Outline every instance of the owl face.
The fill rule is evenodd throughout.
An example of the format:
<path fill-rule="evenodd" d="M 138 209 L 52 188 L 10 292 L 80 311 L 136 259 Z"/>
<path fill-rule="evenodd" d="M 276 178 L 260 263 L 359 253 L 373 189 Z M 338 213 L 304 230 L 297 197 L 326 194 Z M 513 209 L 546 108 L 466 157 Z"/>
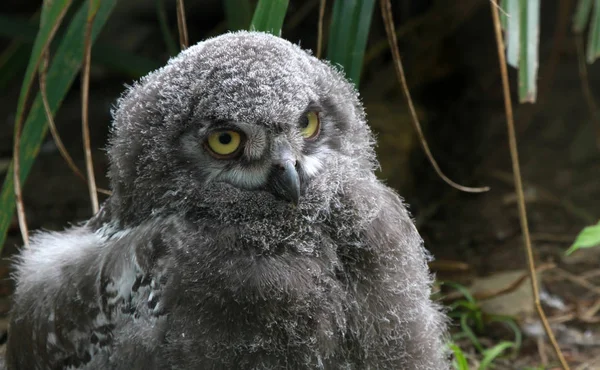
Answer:
<path fill-rule="evenodd" d="M 190 159 L 204 187 L 216 182 L 225 182 L 239 189 L 270 192 L 279 199 L 297 204 L 310 179 L 318 175 L 323 168 L 329 154 L 334 150 L 327 139 L 329 131 L 327 117 L 323 112 L 323 108 L 311 101 L 304 111 L 289 118 L 289 122 L 278 125 L 266 125 L 257 123 L 230 121 L 219 122 L 209 121 L 197 129 L 193 129 L 182 136 L 182 147 L 184 155 Z"/>
<path fill-rule="evenodd" d="M 356 169 L 371 171 L 374 162 L 372 138 L 364 119 L 364 112 L 353 87 L 340 72 L 289 42 L 271 35 L 252 32 L 238 32 L 220 36 L 197 44 L 170 61 L 168 65 L 146 77 L 132 87 L 120 100 L 114 114 L 114 124 L 109 153 L 111 160 L 110 174 L 115 195 L 124 218 L 135 218 L 139 216 L 192 208 L 213 202 L 216 197 L 224 205 L 245 207 L 249 201 L 271 207 L 296 205 L 338 184 L 343 174 L 349 175 Z"/>

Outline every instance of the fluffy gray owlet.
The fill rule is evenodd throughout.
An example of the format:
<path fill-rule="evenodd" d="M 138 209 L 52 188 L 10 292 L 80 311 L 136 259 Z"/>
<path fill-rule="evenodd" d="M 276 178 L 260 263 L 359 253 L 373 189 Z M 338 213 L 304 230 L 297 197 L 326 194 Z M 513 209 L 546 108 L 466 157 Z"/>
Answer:
<path fill-rule="evenodd" d="M 418 370 L 447 369 L 444 316 L 430 298 L 432 278 L 426 265 L 429 257 L 401 199 L 375 177 L 374 141 L 356 91 L 340 72 L 287 41 L 267 34 L 243 32 L 227 34 L 196 44 L 131 87 L 117 103 L 109 148 L 112 194 L 98 214 L 88 222 L 61 232 L 40 232 L 31 239 L 31 248 L 23 250 L 16 266 L 16 286 L 6 359 L 9 369 L 397 369 Z"/>

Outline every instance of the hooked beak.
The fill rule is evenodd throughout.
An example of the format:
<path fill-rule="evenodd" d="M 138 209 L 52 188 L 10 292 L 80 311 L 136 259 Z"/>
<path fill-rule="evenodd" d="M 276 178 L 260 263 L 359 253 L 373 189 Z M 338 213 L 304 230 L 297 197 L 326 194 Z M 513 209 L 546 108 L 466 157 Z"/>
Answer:
<path fill-rule="evenodd" d="M 268 189 L 270 192 L 278 197 L 297 205 L 300 197 L 300 181 L 298 173 L 296 169 L 296 161 L 291 152 L 291 151 L 288 145 L 279 148 L 277 155 L 277 158 L 274 163 L 269 180 Z"/>

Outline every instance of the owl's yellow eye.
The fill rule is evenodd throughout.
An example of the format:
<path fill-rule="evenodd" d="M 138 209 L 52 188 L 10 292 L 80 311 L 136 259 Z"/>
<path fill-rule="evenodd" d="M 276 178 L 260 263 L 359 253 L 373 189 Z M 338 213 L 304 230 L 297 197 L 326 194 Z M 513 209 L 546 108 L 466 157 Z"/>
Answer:
<path fill-rule="evenodd" d="M 235 131 L 229 130 L 225 130 L 221 131 L 217 131 L 209 135 L 207 142 L 208 147 L 216 156 L 223 157 L 230 157 L 236 154 L 241 145 L 241 137 L 239 133 Z"/>
<path fill-rule="evenodd" d="M 301 133 L 305 139 L 314 139 L 318 136 L 320 128 L 320 122 L 319 117 L 317 112 L 312 111 L 308 112 L 301 123 Z"/>

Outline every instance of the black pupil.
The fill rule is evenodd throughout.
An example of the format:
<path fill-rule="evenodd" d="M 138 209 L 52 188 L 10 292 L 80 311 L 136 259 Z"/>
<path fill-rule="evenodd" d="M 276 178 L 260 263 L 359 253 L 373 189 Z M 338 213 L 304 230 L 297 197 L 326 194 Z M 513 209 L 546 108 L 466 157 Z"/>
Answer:
<path fill-rule="evenodd" d="M 302 128 L 306 128 L 308 126 L 309 122 L 309 120 L 308 115 L 305 115 L 302 119 L 300 123 L 300 127 Z"/>
<path fill-rule="evenodd" d="M 219 142 L 224 145 L 230 144 L 232 140 L 232 136 L 228 133 L 221 133 L 219 136 Z"/>

